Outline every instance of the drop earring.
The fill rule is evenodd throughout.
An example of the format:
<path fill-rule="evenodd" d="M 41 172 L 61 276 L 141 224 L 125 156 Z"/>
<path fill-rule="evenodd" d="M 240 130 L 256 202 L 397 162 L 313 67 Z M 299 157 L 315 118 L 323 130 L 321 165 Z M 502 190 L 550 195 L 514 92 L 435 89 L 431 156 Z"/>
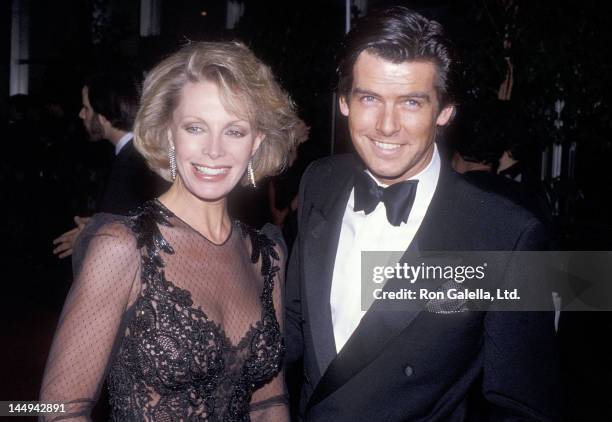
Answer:
<path fill-rule="evenodd" d="M 170 145 L 168 152 L 169 160 L 169 164 L 171 177 L 173 181 L 176 179 L 177 166 L 176 161 L 176 155 L 174 146 Z"/>
<path fill-rule="evenodd" d="M 247 167 L 247 170 L 248 178 L 253 188 L 254 188 L 258 187 L 256 185 L 253 168 L 252 164 L 252 160 L 249 160 Z"/>

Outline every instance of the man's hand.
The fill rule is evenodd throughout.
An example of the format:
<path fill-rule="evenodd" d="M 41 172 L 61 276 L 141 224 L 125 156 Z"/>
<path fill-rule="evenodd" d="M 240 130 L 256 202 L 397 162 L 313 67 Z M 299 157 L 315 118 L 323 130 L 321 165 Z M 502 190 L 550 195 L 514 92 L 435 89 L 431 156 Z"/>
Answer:
<path fill-rule="evenodd" d="M 75 216 L 74 221 L 77 226 L 73 229 L 64 233 L 57 238 L 53 240 L 53 245 L 56 245 L 52 252 L 55 254 L 61 259 L 72 255 L 73 251 L 73 247 L 76 239 L 90 219 L 90 217 L 84 217 Z"/>

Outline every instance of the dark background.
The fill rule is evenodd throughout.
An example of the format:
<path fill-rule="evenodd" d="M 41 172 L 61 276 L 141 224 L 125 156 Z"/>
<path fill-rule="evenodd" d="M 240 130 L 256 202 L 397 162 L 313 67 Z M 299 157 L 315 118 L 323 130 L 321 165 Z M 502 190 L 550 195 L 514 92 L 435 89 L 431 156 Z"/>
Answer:
<path fill-rule="evenodd" d="M 70 262 L 53 257 L 51 240 L 71 227 L 73 215 L 89 215 L 113 154 L 109 142 L 88 143 L 78 117 L 82 79 L 93 71 L 124 69 L 144 71 L 188 40 L 242 40 L 273 69 L 282 85 L 290 92 L 311 131 L 310 139 L 300 150 L 299 162 L 282 179 L 292 193 L 306 164 L 316 158 L 350 149 L 343 121 L 333 122 L 335 55 L 345 28 L 345 2 L 340 0 L 318 1 L 244 0 L 244 14 L 234 29 L 225 29 L 226 1 L 185 0 L 161 1 L 161 35 L 143 38 L 139 34 L 139 0 L 80 0 L 30 1 L 29 94 L 26 117 L 18 124 L 9 124 L 9 77 L 12 1 L 0 1 L 0 123 L 3 127 L 0 178 L 2 189 L 1 226 L 3 289 L 0 310 L 3 327 L 0 336 L 0 400 L 36 400 L 44 363 L 57 318 L 71 281 Z M 514 64 L 514 85 L 510 101 L 517 113 L 517 124 L 508 126 L 509 136 L 523 141 L 523 158 L 543 180 L 554 212 L 554 227 L 559 246 L 565 249 L 612 250 L 612 209 L 609 192 L 612 181 L 612 143 L 610 139 L 611 62 L 608 56 L 612 39 L 612 5 L 594 1 L 433 0 L 429 1 L 366 1 L 368 9 L 402 3 L 444 23 L 461 55 L 459 104 L 484 104 L 497 98 L 498 89 L 506 74 L 506 56 Z M 603 339 L 611 329 L 607 312 L 568 317 L 559 337 L 564 357 L 566 420 L 612 420 L 606 401 L 611 388 L 610 347 Z M 241 217 L 257 226 L 268 219 L 264 188 L 247 194 Z M 554 144 L 563 146 L 562 173 L 554 179 L 541 165 L 543 153 Z M 351 10 L 355 18 L 365 13 L 358 4 Z M 555 101 L 565 104 L 560 114 L 555 111 Z M 567 152 L 574 147 L 575 158 Z"/>

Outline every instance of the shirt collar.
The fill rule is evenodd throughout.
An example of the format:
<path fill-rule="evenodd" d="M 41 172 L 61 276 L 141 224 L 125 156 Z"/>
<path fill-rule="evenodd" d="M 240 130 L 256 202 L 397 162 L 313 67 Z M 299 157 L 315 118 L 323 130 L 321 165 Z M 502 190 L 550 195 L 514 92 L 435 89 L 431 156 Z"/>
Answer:
<path fill-rule="evenodd" d="M 133 133 L 131 132 L 127 132 L 117 143 L 115 146 L 115 155 L 118 155 L 122 149 L 133 137 Z"/>
<path fill-rule="evenodd" d="M 426 167 L 421 172 L 406 180 L 418 180 L 417 195 L 416 193 L 415 204 L 418 208 L 419 204 L 423 205 L 426 209 L 431 201 L 435 192 L 440 175 L 441 165 L 441 160 L 437 146 L 434 142 L 434 150 L 432 156 L 432 158 Z M 349 197 L 348 206 L 352 209 L 354 209 L 354 187 Z M 379 183 L 377 179 L 373 177 L 371 173 L 367 170 L 365 170 L 366 174 L 373 178 L 378 185 L 381 186 L 386 187 L 386 185 Z M 402 223 L 403 227 L 406 223 Z"/>

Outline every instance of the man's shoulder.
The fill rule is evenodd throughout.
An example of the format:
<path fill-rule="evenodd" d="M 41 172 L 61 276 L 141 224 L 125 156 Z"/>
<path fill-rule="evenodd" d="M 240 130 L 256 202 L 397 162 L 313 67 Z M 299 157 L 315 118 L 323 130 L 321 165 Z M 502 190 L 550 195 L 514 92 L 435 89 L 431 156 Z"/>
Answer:
<path fill-rule="evenodd" d="M 343 154 L 325 157 L 312 162 L 307 168 L 303 174 L 300 186 L 300 191 L 303 197 L 315 198 L 328 196 L 332 192 L 336 191 L 344 186 L 346 181 L 350 178 L 357 162 L 355 158 L 350 154 Z"/>
<path fill-rule="evenodd" d="M 481 238 L 489 238 L 493 244 L 513 243 L 527 231 L 535 231 L 547 236 L 547 230 L 543 221 L 533 212 L 502 193 L 486 189 L 471 183 L 460 175 L 457 175 L 455 183 L 455 209 L 458 214 L 464 216 L 462 223 L 467 230 Z"/>
<path fill-rule="evenodd" d="M 311 173 L 323 171 L 341 173 L 345 173 L 353 170 L 359 161 L 356 158 L 353 154 L 340 154 L 336 155 L 333 155 L 321 158 L 314 161 L 308 166 L 307 172 Z"/>
<path fill-rule="evenodd" d="M 118 161 L 122 161 L 130 162 L 134 160 L 142 160 L 143 158 L 142 156 L 136 149 L 133 142 L 133 139 L 130 139 L 120 150 L 116 157 Z"/>
<path fill-rule="evenodd" d="M 156 175 L 149 167 L 144 157 L 135 147 L 133 143 L 133 138 L 126 143 L 117 156 L 115 161 L 116 161 L 115 167 L 126 174 L 126 177 L 135 177 L 137 181 L 146 180 L 148 184 L 151 180 L 157 179 Z"/>
<path fill-rule="evenodd" d="M 466 194 L 460 196 L 463 200 L 474 205 L 483 212 L 493 216 L 504 217 L 509 217 L 527 221 L 536 218 L 533 212 L 528 209 L 501 190 L 488 189 L 473 183 L 461 175 L 458 175 L 457 187 Z"/>

